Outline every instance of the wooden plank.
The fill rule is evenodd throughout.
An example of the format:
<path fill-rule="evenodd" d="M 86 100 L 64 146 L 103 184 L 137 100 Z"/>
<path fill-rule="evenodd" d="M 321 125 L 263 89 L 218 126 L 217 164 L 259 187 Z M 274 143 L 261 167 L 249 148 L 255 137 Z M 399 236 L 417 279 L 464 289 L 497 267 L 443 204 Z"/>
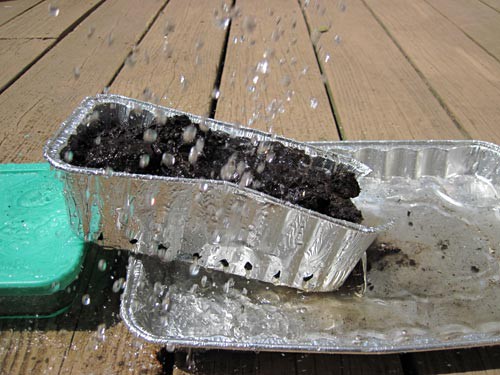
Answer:
<path fill-rule="evenodd" d="M 216 27 L 213 22 L 206 21 L 210 12 L 221 3 L 216 0 L 172 0 L 165 9 L 164 13 L 157 21 L 139 45 L 133 63 L 126 64 L 111 86 L 110 92 L 137 98 L 155 101 L 163 105 L 202 115 L 206 115 L 210 108 L 212 91 L 216 80 L 219 60 L 224 44 L 226 32 Z M 172 29 L 165 40 L 165 27 Z"/>
<path fill-rule="evenodd" d="M 497 125 L 500 119 L 500 64 L 465 35 L 453 24 L 425 2 L 408 0 L 395 2 L 388 0 L 364 0 L 367 4 L 417 69 L 418 69 L 463 129 L 474 138 L 500 143 L 500 129 Z"/>
<path fill-rule="evenodd" d="M 0 96 L 0 109 L 4 114 L 3 125 L 0 129 L 0 162 L 25 162 L 42 160 L 42 148 L 48 138 L 52 136 L 62 120 L 64 120 L 84 97 L 98 93 L 109 83 L 135 44 L 164 3 L 159 1 L 143 3 L 139 0 L 129 1 L 125 7 L 123 1 L 114 0 L 105 3 L 95 12 L 57 45 Z M 95 27 L 94 36 L 88 37 L 88 30 L 91 25 Z M 74 74 L 75 67 L 81 72 L 77 79 Z"/>
<path fill-rule="evenodd" d="M 496 11 L 488 6 L 478 1 L 460 0 L 427 0 L 431 5 L 481 46 L 500 62 L 500 12 Z"/>
<path fill-rule="evenodd" d="M 12 0 L 10 1 L 5 1 L 0 4 L 0 26 L 24 12 L 39 3 L 44 0 Z"/>
<path fill-rule="evenodd" d="M 456 127 L 424 82 L 360 0 L 350 0 L 347 11 L 343 12 L 336 2 L 324 2 L 318 7 L 311 4 L 305 8 L 305 13 L 312 30 L 322 30 L 317 45 L 318 54 L 327 78 L 344 138 L 349 139 L 439 139 L 462 138 L 462 134 Z"/>
<path fill-rule="evenodd" d="M 415 374 L 460 374 L 465 375 L 469 374 L 480 375 L 492 375 L 500 373 L 500 347 L 496 346 L 489 348 L 467 349 L 417 353 L 411 355 L 411 365 Z"/>
<path fill-rule="evenodd" d="M 58 14 L 56 17 L 49 12 L 49 2 L 44 2 L 39 4 L 23 14 L 4 25 L 0 29 L 0 38 L 7 38 L 11 39 L 18 38 L 57 38 L 70 26 L 76 22 L 84 15 L 91 10 L 103 0 L 90 0 L 86 1 L 74 0 L 61 0 L 53 3 L 57 4 Z"/>
<path fill-rule="evenodd" d="M 43 39 L 0 39 L 0 64 L 3 68 L 0 72 L 0 92 L 11 82 L 34 60 L 55 42 L 55 40 Z"/>
<path fill-rule="evenodd" d="M 247 0 L 240 0 L 236 2 L 241 12 L 241 16 L 233 20 L 220 88 L 220 97 L 217 104 L 216 118 L 248 126 L 255 112 L 262 116 L 251 126 L 263 130 L 269 130 L 270 126 L 275 133 L 302 140 L 331 140 L 338 139 L 338 134 L 326 91 L 299 4 L 283 0 L 267 1 L 265 6 L 258 2 Z M 275 119 L 268 124 L 262 117 L 274 115 Z M 289 103 L 287 99 L 287 91 L 294 92 Z M 275 56 L 266 58 L 263 56 L 267 49 L 267 54 Z M 278 113 L 281 105 L 285 113 Z"/>
<path fill-rule="evenodd" d="M 483 3 L 500 12 L 500 0 L 479 0 Z"/>

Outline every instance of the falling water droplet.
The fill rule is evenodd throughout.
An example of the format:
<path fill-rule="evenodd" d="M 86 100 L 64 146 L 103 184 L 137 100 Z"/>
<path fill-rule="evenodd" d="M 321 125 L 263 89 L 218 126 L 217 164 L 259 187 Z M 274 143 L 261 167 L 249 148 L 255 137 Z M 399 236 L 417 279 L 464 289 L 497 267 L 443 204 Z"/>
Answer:
<path fill-rule="evenodd" d="M 80 67 L 74 67 L 73 72 L 74 77 L 77 81 L 80 77 Z"/>
<path fill-rule="evenodd" d="M 197 276 L 199 274 L 200 268 L 199 263 L 198 265 L 197 261 L 195 261 L 190 265 L 189 270 L 189 272 L 191 276 Z"/>
<path fill-rule="evenodd" d="M 158 135 L 156 130 L 150 128 L 146 130 L 143 135 L 143 140 L 147 143 L 152 143 L 156 141 Z"/>
<path fill-rule="evenodd" d="M 244 172 L 241 178 L 239 185 L 241 187 L 246 187 L 250 186 L 253 180 L 253 176 L 251 172 L 247 171 L 248 172 Z"/>
<path fill-rule="evenodd" d="M 191 147 L 188 158 L 189 163 L 193 165 L 194 164 L 196 163 L 199 155 L 199 153 L 196 147 L 197 146 L 192 146 L 194 147 Z"/>
<path fill-rule="evenodd" d="M 204 288 L 207 286 L 207 276 L 205 275 L 203 276 L 202 277 L 200 283 L 201 287 Z"/>
<path fill-rule="evenodd" d="M 171 299 L 169 295 L 166 295 L 162 300 L 161 305 L 161 309 L 165 312 L 167 312 L 169 309 L 171 303 Z"/>
<path fill-rule="evenodd" d="M 175 350 L 175 345 L 171 343 L 167 343 L 166 346 L 167 353 L 168 352 L 174 352 Z"/>
<path fill-rule="evenodd" d="M 104 341 L 105 340 L 105 336 L 106 326 L 104 323 L 97 325 L 97 332 L 98 338 L 100 341 Z"/>
<path fill-rule="evenodd" d="M 327 63 L 329 62 L 331 57 L 330 54 L 326 53 L 328 54 L 325 55 L 324 62 Z"/>
<path fill-rule="evenodd" d="M 88 306 L 90 304 L 91 300 L 89 294 L 85 294 L 83 295 L 81 300 L 83 305 Z"/>
<path fill-rule="evenodd" d="M 94 143 L 97 145 L 100 145 L 102 140 L 101 139 L 101 138 L 102 137 L 98 136 L 94 139 Z"/>
<path fill-rule="evenodd" d="M 105 259 L 100 259 L 98 262 L 98 269 L 103 272 L 107 269 L 107 263 Z"/>
<path fill-rule="evenodd" d="M 231 289 L 232 288 L 233 288 L 235 283 L 232 277 L 224 284 L 223 289 L 224 293 L 228 294 Z"/>
<path fill-rule="evenodd" d="M 197 132 L 196 126 L 190 125 L 184 129 L 182 137 L 184 143 L 189 144 L 193 142 L 196 136 Z"/>
<path fill-rule="evenodd" d="M 112 45 L 114 40 L 113 35 L 111 32 L 108 36 L 107 40 L 108 46 L 111 46 Z"/>
<path fill-rule="evenodd" d="M 164 153 L 162 156 L 162 164 L 166 166 L 173 166 L 175 163 L 175 156 L 169 153 Z"/>
<path fill-rule="evenodd" d="M 124 280 L 123 278 L 119 278 L 113 283 L 112 290 L 115 293 L 117 293 L 123 288 L 124 284 Z"/>
<path fill-rule="evenodd" d="M 148 154 L 144 154 L 140 156 L 139 165 L 139 167 L 143 169 L 147 167 L 149 164 L 150 160 L 150 156 Z"/>
<path fill-rule="evenodd" d="M 318 106 L 318 100 L 316 98 L 312 97 L 310 99 L 310 106 L 312 109 L 316 109 Z"/>
<path fill-rule="evenodd" d="M 256 71 L 262 74 L 267 74 L 269 71 L 269 63 L 267 59 L 263 59 L 257 64 Z"/>
<path fill-rule="evenodd" d="M 254 16 L 248 16 L 248 15 L 244 17 L 243 22 L 243 30 L 249 33 L 253 33 L 257 25 L 256 21 Z"/>
<path fill-rule="evenodd" d="M 212 99 L 216 99 L 215 100 L 219 99 L 220 95 L 220 92 L 218 88 L 216 88 L 218 87 L 214 88 L 211 95 Z"/>
<path fill-rule="evenodd" d="M 49 15 L 53 17 L 57 17 L 59 15 L 60 11 L 60 10 L 57 6 L 50 3 L 49 3 L 48 7 Z"/>
<path fill-rule="evenodd" d="M 95 31 L 95 27 L 94 26 L 90 26 L 88 29 L 87 36 L 87 38 L 91 38 L 93 35 Z"/>
<path fill-rule="evenodd" d="M 74 153 L 73 152 L 69 150 L 64 153 L 64 159 L 67 163 L 71 163 L 72 162 L 74 157 Z"/>
<path fill-rule="evenodd" d="M 334 40 L 336 44 L 340 44 L 342 40 L 341 36 L 339 35 L 335 35 Z"/>
<path fill-rule="evenodd" d="M 57 281 L 55 281 L 51 283 L 51 291 L 55 292 L 59 290 L 60 288 L 60 283 Z"/>
<path fill-rule="evenodd" d="M 195 147 L 197 151 L 199 154 L 203 152 L 205 142 L 203 138 L 198 138 L 196 142 Z"/>

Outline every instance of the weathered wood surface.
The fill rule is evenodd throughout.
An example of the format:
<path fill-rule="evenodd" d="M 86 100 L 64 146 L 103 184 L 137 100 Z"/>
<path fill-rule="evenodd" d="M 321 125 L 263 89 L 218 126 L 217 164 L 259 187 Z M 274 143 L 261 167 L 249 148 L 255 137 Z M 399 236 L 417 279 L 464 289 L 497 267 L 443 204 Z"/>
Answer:
<path fill-rule="evenodd" d="M 0 3 L 0 27 L 4 24 L 35 6 L 44 0 L 10 0 L 12 1 L 7 1 Z"/>
<path fill-rule="evenodd" d="M 461 128 L 472 138 L 500 142 L 500 128 L 497 121 L 500 116 L 500 63 L 458 29 L 455 25 L 439 13 L 426 2 L 416 1 L 365 0 L 365 2 L 384 26 L 389 34 L 423 77 Z"/>
<path fill-rule="evenodd" d="M 0 3 L 0 87 L 9 85 L 0 95 L 0 162 L 40 162 L 42 146 L 83 97 L 101 92 L 110 85 L 110 91 L 226 120 L 246 124 L 256 107 L 264 111 L 274 99 L 282 100 L 284 111 L 270 106 L 267 114 L 277 113 L 273 131 L 301 140 L 354 139 L 480 138 L 500 143 L 500 118 L 498 44 L 498 0 L 465 1 L 431 0 L 424 1 L 354 0 L 343 2 L 273 0 L 263 5 L 249 0 L 235 0 L 236 8 L 223 7 L 220 1 L 114 0 L 83 2 L 73 0 L 43 1 L 14 0 Z M 163 353 L 163 365 L 157 359 L 158 347 L 134 338 L 118 318 L 119 296 L 111 291 L 113 282 L 124 274 L 124 257 L 93 248 L 83 275 L 79 297 L 88 292 L 92 303 L 85 307 L 77 300 L 68 314 L 48 320 L 0 320 L 0 374 L 46 373 L 50 374 L 81 373 L 193 373 L 182 351 L 174 354 Z M 429 374 L 438 373 L 489 374 L 500 373 L 500 346 L 488 348 L 395 355 L 372 356 L 264 353 L 213 351 L 192 353 L 198 373 L 285 374 Z M 105 256 L 110 266 L 106 272 L 99 271 L 95 263 Z M 60 8 L 58 17 L 49 16 L 49 2 Z M 268 123 L 260 118 L 252 126 L 267 130 Z M 228 28 L 221 27 L 228 15 L 234 16 Z M 311 108 L 311 98 L 317 99 L 317 108 Z M 264 60 L 268 57 L 269 66 L 256 65 Z M 211 94 L 218 85 L 220 96 Z M 104 323 L 104 338 L 98 334 Z"/>
<path fill-rule="evenodd" d="M 324 2 L 315 7 L 313 1 L 304 9 L 311 29 L 316 31 L 318 38 L 317 48 L 319 59 L 327 76 L 337 115 L 344 139 L 450 139 L 463 138 L 463 134 L 457 128 L 426 84 L 370 12 L 360 0 L 352 0 L 346 3 L 348 7 L 345 11 L 335 2 Z"/>
<path fill-rule="evenodd" d="M 216 118 L 268 131 L 271 124 L 273 132 L 300 140 L 338 140 L 338 133 L 325 88 L 304 19 L 298 3 L 281 0 L 267 1 L 265 5 L 251 0 L 243 0 L 236 3 L 243 14 L 232 23 L 220 90 L 220 97 L 217 104 Z M 253 113 L 260 113 L 260 117 L 254 118 Z"/>

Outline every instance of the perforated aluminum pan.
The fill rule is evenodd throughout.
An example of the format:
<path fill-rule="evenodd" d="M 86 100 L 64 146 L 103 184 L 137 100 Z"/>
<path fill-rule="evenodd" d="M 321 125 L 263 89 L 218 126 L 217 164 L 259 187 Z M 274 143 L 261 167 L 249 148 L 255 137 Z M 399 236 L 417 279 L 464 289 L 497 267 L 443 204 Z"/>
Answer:
<path fill-rule="evenodd" d="M 84 100 L 45 148 L 45 157 L 59 172 L 65 183 L 65 192 L 73 227 L 77 233 L 90 241 L 96 241 L 103 233 L 105 246 L 130 250 L 159 257 L 166 262 L 175 259 L 192 262 L 194 253 L 201 257 L 197 261 L 199 266 L 215 269 L 250 278 L 311 291 L 331 291 L 340 286 L 385 224 L 368 217 L 376 226 L 359 225 L 336 219 L 279 200 L 265 194 L 224 181 L 179 178 L 134 174 L 79 167 L 66 163 L 60 155 L 70 136 L 97 111 L 101 120 L 118 118 L 124 126 L 131 126 L 132 118 L 141 125 L 150 123 L 155 116 L 170 116 L 186 114 L 196 123 L 203 121 L 210 129 L 259 141 L 280 142 L 287 147 L 303 150 L 306 154 L 323 158 L 321 166 L 333 172 L 341 164 L 359 177 L 368 174 L 369 168 L 355 160 L 342 155 L 335 155 L 303 143 L 248 129 L 115 95 L 102 95 Z M 251 270 L 246 267 L 247 262 L 252 265 Z"/>
<path fill-rule="evenodd" d="M 367 252 L 369 265 L 367 292 L 361 296 L 355 279 L 353 287 L 329 293 L 305 293 L 293 289 L 277 287 L 217 272 L 204 272 L 192 276 L 187 267 L 179 263 L 164 267 L 148 257 L 134 256 L 130 259 L 127 282 L 121 307 L 121 315 L 130 329 L 138 336 L 152 342 L 173 346 L 256 350 L 373 353 L 395 352 L 467 347 L 500 343 L 500 257 L 498 247 L 500 243 L 500 148 L 493 144 L 472 141 L 382 142 L 355 142 L 321 143 L 316 146 L 353 156 L 372 168 L 374 173 L 361 179 L 362 193 L 355 203 L 364 211 L 384 217 L 396 217 L 394 226 L 388 229 Z"/>

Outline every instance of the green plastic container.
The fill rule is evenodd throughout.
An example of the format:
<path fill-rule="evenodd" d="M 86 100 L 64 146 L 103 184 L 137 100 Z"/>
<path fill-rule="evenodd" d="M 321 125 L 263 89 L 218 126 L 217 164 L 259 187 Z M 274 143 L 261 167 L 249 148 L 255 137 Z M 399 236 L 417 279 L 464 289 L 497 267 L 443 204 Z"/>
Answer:
<path fill-rule="evenodd" d="M 57 179 L 54 171 L 50 170 L 49 164 L 8 164 L 0 165 L 0 317 L 49 317 L 65 311 L 71 304 L 76 294 L 76 285 L 84 257 L 84 242 L 75 235 L 71 229 L 64 198 L 62 182 Z"/>

